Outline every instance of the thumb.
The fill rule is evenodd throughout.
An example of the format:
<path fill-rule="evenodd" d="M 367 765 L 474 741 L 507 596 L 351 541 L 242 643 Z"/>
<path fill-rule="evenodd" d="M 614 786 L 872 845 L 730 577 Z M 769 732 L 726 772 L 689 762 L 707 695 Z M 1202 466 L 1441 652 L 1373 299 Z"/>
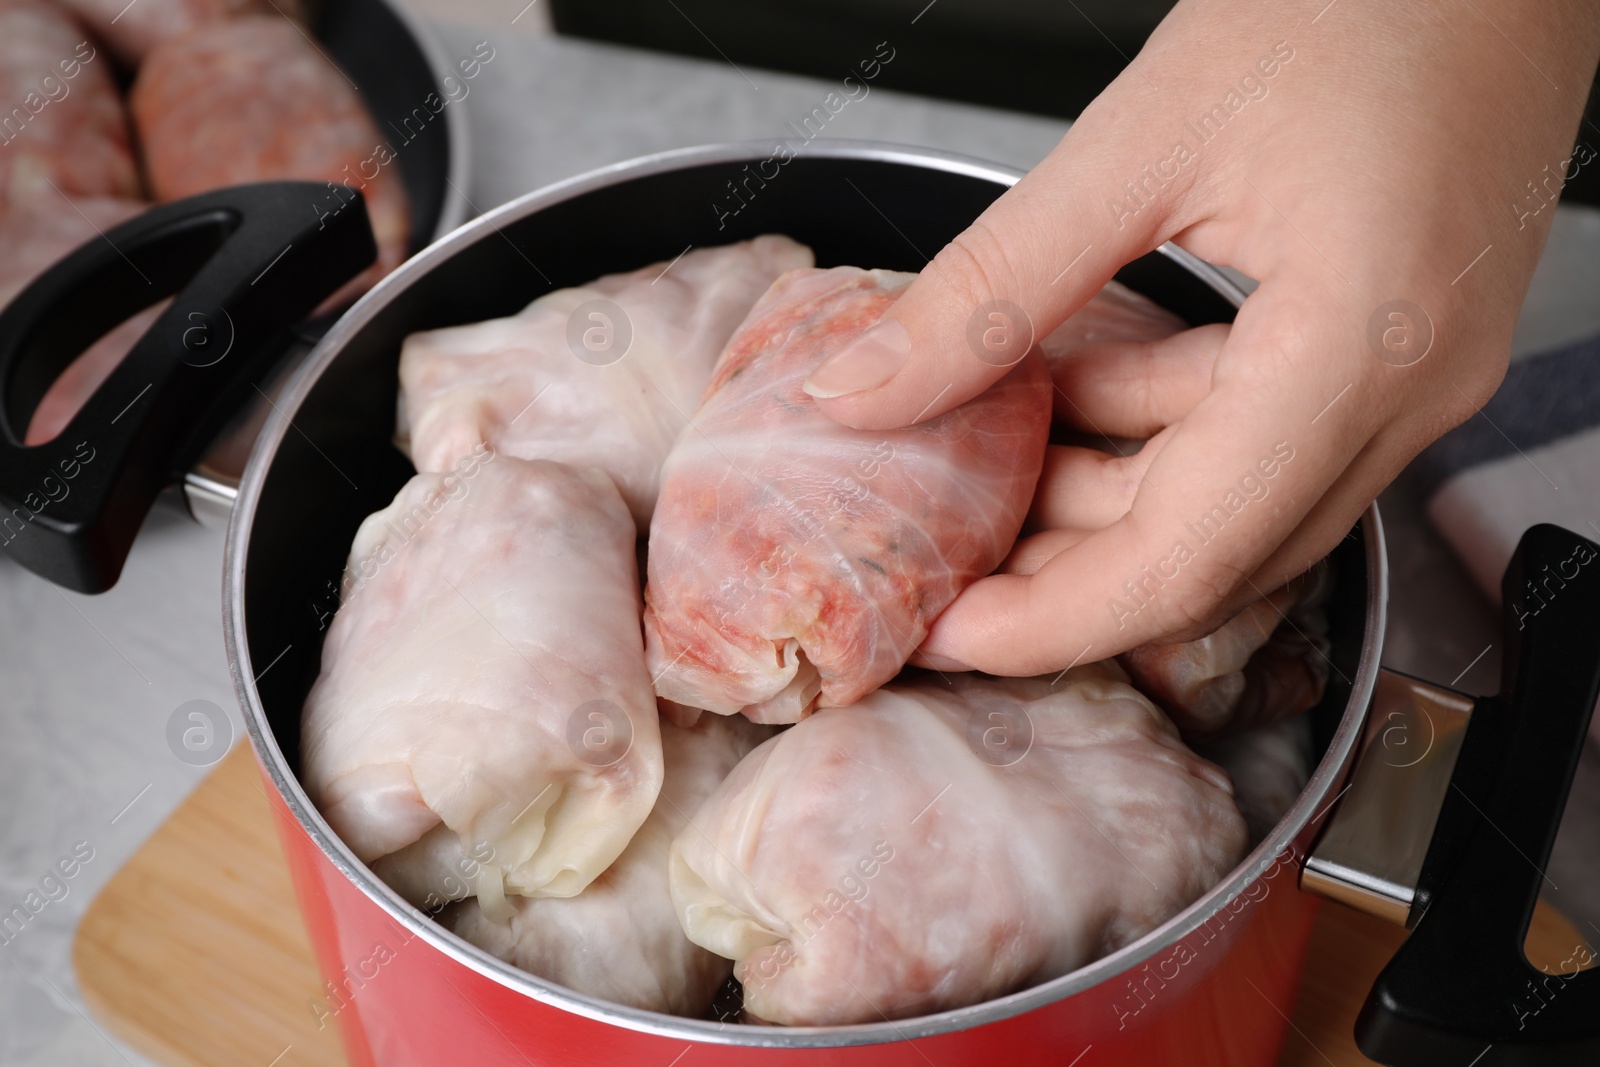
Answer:
<path fill-rule="evenodd" d="M 1040 165 L 1004 194 L 930 262 L 880 321 L 821 364 L 803 386 L 828 416 L 859 429 L 886 429 L 910 425 L 944 413 L 978 394 L 1001 377 L 1039 341 L 1097 293 L 1119 267 L 1153 247 L 1165 217 L 1166 194 L 1148 182 L 1148 200 L 1130 200 L 1113 157 L 1139 158 L 1138 149 L 1108 150 L 1104 139 L 1089 152 L 1085 117 Z"/>

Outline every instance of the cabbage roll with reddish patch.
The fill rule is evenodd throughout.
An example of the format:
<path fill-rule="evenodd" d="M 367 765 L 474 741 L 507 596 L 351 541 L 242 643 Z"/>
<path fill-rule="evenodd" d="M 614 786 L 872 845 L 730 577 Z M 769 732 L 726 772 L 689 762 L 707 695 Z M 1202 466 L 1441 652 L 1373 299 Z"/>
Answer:
<path fill-rule="evenodd" d="M 45 201 L 50 210 L 72 212 L 63 196 L 135 198 L 141 195 L 138 173 L 130 146 L 128 125 L 109 63 L 72 18 L 51 4 L 33 0 L 0 0 L 0 211 L 30 200 Z"/>
<path fill-rule="evenodd" d="M 1110 663 L 1074 668 L 1056 681 L 960 675 L 891 685 L 864 698 L 856 709 L 822 710 L 759 747 L 736 768 L 673 843 L 669 876 L 678 916 L 691 940 L 733 960 L 750 1014 L 784 1025 L 840 1025 L 916 1016 L 982 1002 L 1067 973 L 1152 931 L 1213 886 L 1244 854 L 1247 833 L 1224 772 L 1186 749 L 1169 720 Z"/>
<path fill-rule="evenodd" d="M 657 805 L 617 861 L 575 898 L 514 899 L 509 916 L 492 919 L 474 899 L 449 906 L 439 920 L 459 935 L 519 968 L 581 992 L 633 1007 L 688 1016 L 704 1016 L 732 970 L 731 962 L 688 941 L 679 925 L 668 887 L 667 862 L 671 840 L 688 827 L 691 817 L 741 759 L 773 730 L 735 718 L 708 716 L 688 730 L 664 722 L 661 728 L 665 773 Z"/>
<path fill-rule="evenodd" d="M 322 671 L 303 707 L 302 779 L 323 816 L 359 858 L 406 893 L 407 867 L 429 868 L 452 849 L 482 861 L 474 891 L 491 907 L 501 906 L 503 895 L 573 896 L 617 859 L 655 804 L 663 773 L 659 726 L 640 640 L 635 528 L 612 482 L 599 470 L 481 455 L 447 474 L 421 473 L 406 484 L 389 507 L 367 518 L 357 533 L 344 579 L 343 599 L 322 647 Z"/>
<path fill-rule="evenodd" d="M 1165 709 L 1188 737 L 1213 737 L 1306 712 L 1321 700 L 1331 665 L 1328 658 L 1327 621 L 1323 605 L 1332 588 L 1332 570 L 1324 560 L 1310 571 L 1253 604 L 1211 634 L 1197 640 L 1177 644 L 1140 646 L 1117 657 L 1138 687 Z"/>
<path fill-rule="evenodd" d="M 776 282 L 728 343 L 694 419 L 667 459 L 650 536 L 645 624 L 647 655 L 658 695 L 682 708 L 744 714 L 758 722 L 796 722 L 813 708 L 849 705 L 894 677 L 926 635 L 931 621 L 971 582 L 993 570 L 1010 549 L 1024 518 L 1041 469 L 1048 432 L 1050 383 L 1042 361 L 1032 354 L 986 392 L 946 414 L 905 429 L 866 432 L 843 426 L 822 413 L 801 385 L 822 361 L 879 319 L 914 275 L 844 268 L 793 271 Z"/>
<path fill-rule="evenodd" d="M 338 213 L 353 198 L 350 188 L 362 192 L 378 248 L 378 261 L 327 301 L 326 307 L 362 292 L 405 259 L 409 237 L 409 207 L 397 160 L 366 110 L 352 83 L 316 49 L 299 26 L 274 14 L 221 20 L 155 46 L 141 66 L 130 98 L 151 191 L 159 201 L 174 200 L 231 185 L 280 179 L 298 179 L 329 183 L 325 193 L 305 206 L 308 213 L 326 216 Z"/>
<path fill-rule="evenodd" d="M 500 454 L 599 466 L 612 476 L 642 529 L 649 523 L 657 496 L 662 462 L 692 414 L 721 351 L 743 318 L 780 273 L 813 264 L 810 250 L 783 236 L 766 236 L 726 246 L 691 250 L 673 263 L 660 263 L 542 296 L 513 317 L 410 335 L 401 349 L 398 442 L 420 470 L 445 470 L 484 442 Z"/>
<path fill-rule="evenodd" d="M 282 17 L 299 15 L 301 4 L 296 0 L 142 0 L 132 3 L 126 0 L 59 0 L 62 4 L 77 15 L 91 30 L 115 52 L 118 59 L 130 68 L 136 67 L 157 44 L 203 26 L 243 14 L 257 14 Z"/>

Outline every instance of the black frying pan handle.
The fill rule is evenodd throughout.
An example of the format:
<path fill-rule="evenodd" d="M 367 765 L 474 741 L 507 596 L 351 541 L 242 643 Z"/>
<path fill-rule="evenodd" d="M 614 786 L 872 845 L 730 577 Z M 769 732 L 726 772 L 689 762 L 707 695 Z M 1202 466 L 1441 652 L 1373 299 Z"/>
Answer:
<path fill-rule="evenodd" d="M 1538 525 L 1526 531 L 1503 579 L 1505 649 L 1501 693 L 1477 702 L 1421 875 L 1415 929 L 1378 978 L 1356 1024 L 1357 1043 L 1368 1057 L 1393 1067 L 1538 1065 L 1544 1067 L 1600 1063 L 1600 971 L 1577 972 L 1595 957 L 1587 939 L 1572 946 L 1572 955 L 1552 976 L 1529 965 L 1522 949 L 1600 689 L 1600 545 L 1554 525 Z"/>
<path fill-rule="evenodd" d="M 103 592 L 115 583 L 137 530 L 159 492 L 188 469 L 284 347 L 286 333 L 332 293 L 375 260 L 376 251 L 363 200 L 351 190 L 311 182 L 276 182 L 234 187 L 153 208 L 80 247 L 38 278 L 0 313 L 0 545 L 20 563 L 53 582 L 84 593 Z M 61 369 L 94 341 L 132 315 L 176 293 L 173 301 L 57 437 L 34 447 L 22 445 L 28 418 Z"/>

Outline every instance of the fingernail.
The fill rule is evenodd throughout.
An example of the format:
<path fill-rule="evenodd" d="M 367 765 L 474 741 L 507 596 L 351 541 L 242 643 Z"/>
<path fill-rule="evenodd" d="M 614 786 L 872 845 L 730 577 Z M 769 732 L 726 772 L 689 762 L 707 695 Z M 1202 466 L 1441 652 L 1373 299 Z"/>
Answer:
<path fill-rule="evenodd" d="M 806 393 L 821 400 L 871 389 L 889 380 L 908 360 L 911 344 L 907 329 L 897 320 L 889 319 L 874 325 L 826 360 L 812 373 L 802 387 Z"/>

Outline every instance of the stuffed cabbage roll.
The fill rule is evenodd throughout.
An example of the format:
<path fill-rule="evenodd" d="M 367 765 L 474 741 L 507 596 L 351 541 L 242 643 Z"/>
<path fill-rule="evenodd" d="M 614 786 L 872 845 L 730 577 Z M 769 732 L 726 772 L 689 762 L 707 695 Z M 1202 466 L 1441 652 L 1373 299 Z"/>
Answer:
<path fill-rule="evenodd" d="M 136 67 L 157 44 L 208 24 L 246 13 L 286 16 L 299 16 L 301 4 L 296 0 L 137 0 L 136 4 L 124 0 L 59 0 L 115 52 L 118 59 L 129 67 Z"/>
<path fill-rule="evenodd" d="M 1304 714 L 1255 727 L 1225 738 L 1196 746 L 1197 753 L 1217 764 L 1229 773 L 1234 789 L 1235 799 L 1249 829 L 1252 848 L 1266 837 L 1296 800 L 1308 781 L 1314 766 L 1310 717 Z"/>
<path fill-rule="evenodd" d="M 1330 669 L 1324 603 L 1332 587 L 1332 570 L 1324 560 L 1303 575 L 1251 605 L 1210 635 L 1187 643 L 1140 646 L 1117 657 L 1137 686 L 1168 712 L 1188 737 L 1211 737 L 1292 716 L 1311 709 L 1321 700 Z"/>
<path fill-rule="evenodd" d="M 360 525 L 346 570 L 342 599 L 323 646 L 322 669 L 303 711 L 302 779 L 322 814 L 360 859 L 402 885 L 406 865 L 428 866 L 453 848 L 481 862 L 476 892 L 493 908 L 503 895 L 575 896 L 618 857 L 655 804 L 663 772 L 658 720 L 641 650 L 634 526 L 614 486 L 600 470 L 479 455 L 449 473 L 420 473 L 404 486 L 392 504 Z"/>
<path fill-rule="evenodd" d="M 1144 296 L 1114 281 L 1110 281 L 1081 308 L 1039 342 L 1039 348 L 1054 376 L 1068 360 L 1085 348 L 1107 342 L 1158 342 L 1187 328 L 1184 321 Z M 1067 423 L 1079 423 L 1083 417 L 1077 401 L 1058 387 L 1052 395 L 1055 417 Z"/>
<path fill-rule="evenodd" d="M 339 291 L 324 307 L 361 293 L 405 259 L 409 237 L 409 207 L 397 160 L 366 110 L 351 81 L 322 55 L 297 25 L 277 15 L 239 17 L 216 22 L 156 45 L 141 66 L 130 98 L 151 191 L 159 201 L 173 200 L 231 185 L 279 179 L 327 182 L 326 193 L 305 208 L 321 217 L 337 214 L 353 199 L 351 188 L 362 192 L 378 248 L 378 262 Z"/>
<path fill-rule="evenodd" d="M 1183 320 L 1146 297 L 1115 281 L 1109 281 L 1088 302 L 1039 343 L 1047 359 L 1069 354 L 1089 345 L 1109 341 L 1159 341 L 1186 328 Z"/>
<path fill-rule="evenodd" d="M 914 275 L 844 268 L 793 271 L 775 283 L 729 342 L 694 419 L 667 459 L 650 536 L 645 624 L 647 655 L 658 695 L 682 708 L 744 714 L 759 722 L 796 722 L 813 708 L 849 705 L 893 677 L 926 635 L 930 623 L 966 585 L 991 571 L 1003 559 L 1018 533 L 1041 469 L 1048 431 L 1050 386 L 1042 361 L 1032 353 L 989 390 L 953 411 L 905 429 L 861 432 L 823 415 L 801 385 L 818 364 L 881 317 Z"/>
<path fill-rule="evenodd" d="M 1210 888 L 1243 857 L 1247 835 L 1224 772 L 1186 749 L 1169 720 L 1110 663 L 1076 668 L 1055 681 L 963 675 L 891 685 L 862 699 L 859 710 L 822 710 L 755 750 L 739 765 L 673 843 L 669 870 L 674 903 L 689 939 L 733 960 L 749 1013 L 786 1025 L 838 1025 L 914 1016 L 981 1002 L 1069 972 L 1150 932 Z"/>
<path fill-rule="evenodd" d="M 513 317 L 410 335 L 402 346 L 397 442 L 420 470 L 445 470 L 484 441 L 500 454 L 599 466 L 613 477 L 641 528 L 648 524 L 656 501 L 662 461 L 694 411 L 719 354 L 742 319 L 780 273 L 813 264 L 810 250 L 783 236 L 765 236 L 733 245 L 692 250 L 679 259 L 544 295 Z"/>
<path fill-rule="evenodd" d="M 68 15 L 42 0 L 0 0 L 0 167 L 0 211 L 30 200 L 48 201 L 50 210 L 71 212 L 61 195 L 130 198 L 140 196 L 138 172 L 130 147 L 128 126 L 109 62 Z"/>
<path fill-rule="evenodd" d="M 462 937 L 522 969 L 578 991 L 638 1008 L 689 1016 L 704 1016 L 732 969 L 731 962 L 688 941 L 679 923 L 668 890 L 667 859 L 672 839 L 689 826 L 690 818 L 736 765 L 753 747 L 770 736 L 773 730 L 736 718 L 707 717 L 690 729 L 661 724 L 665 775 L 656 807 L 617 861 L 576 897 L 561 899 L 515 899 L 508 922 L 492 919 L 474 899 L 449 906 L 439 920 Z"/>

